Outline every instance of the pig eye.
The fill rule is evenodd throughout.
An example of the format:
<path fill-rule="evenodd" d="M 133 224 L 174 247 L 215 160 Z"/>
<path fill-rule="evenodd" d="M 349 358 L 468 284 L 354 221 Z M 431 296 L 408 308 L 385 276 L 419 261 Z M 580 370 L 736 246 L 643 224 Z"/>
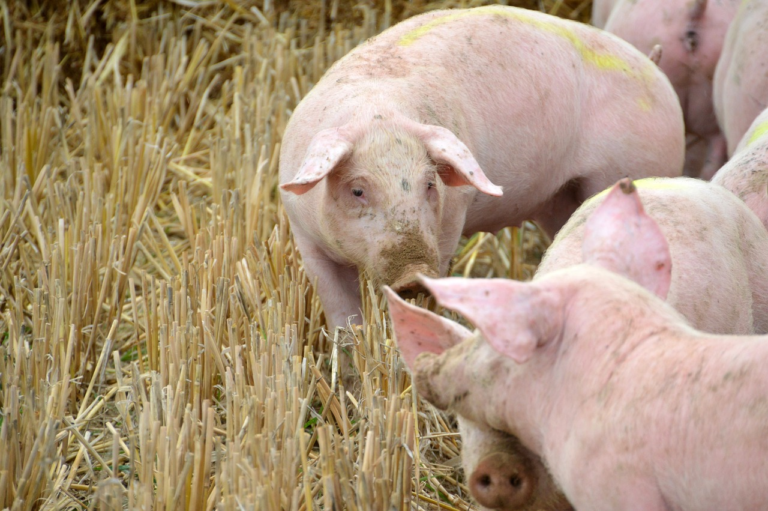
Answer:
<path fill-rule="evenodd" d="M 357 189 L 352 189 L 352 192 L 355 197 L 362 197 L 364 192 L 362 191 L 364 190 L 360 189 L 355 188 Z"/>
<path fill-rule="evenodd" d="M 428 190 L 431 189 L 433 189 L 435 187 L 435 183 L 432 181 L 427 182 Z"/>

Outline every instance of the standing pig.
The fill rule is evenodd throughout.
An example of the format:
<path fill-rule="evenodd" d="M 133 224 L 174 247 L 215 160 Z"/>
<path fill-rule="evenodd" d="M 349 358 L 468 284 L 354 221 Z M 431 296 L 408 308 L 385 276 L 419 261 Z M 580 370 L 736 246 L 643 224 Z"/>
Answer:
<path fill-rule="evenodd" d="M 668 243 L 672 269 L 670 288 L 666 300 L 696 328 L 712 333 L 743 334 L 768 332 L 768 235 L 748 208 L 733 195 L 719 186 L 693 179 L 647 179 L 636 182 L 639 194 L 649 214 Z M 532 454 L 507 433 L 458 417 L 462 440 L 462 461 L 472 493 L 485 508 L 508 511 L 539 510 L 554 511 L 565 509 L 564 499 L 538 457 Z M 602 206 L 607 194 L 599 194 L 581 207 L 558 234 L 539 267 L 535 279 L 539 280 L 552 272 L 600 257 L 603 247 L 602 239 L 609 234 L 614 243 L 623 245 L 622 254 L 629 262 L 643 258 L 642 248 L 653 243 L 654 235 L 650 237 L 640 229 L 627 229 L 626 220 L 612 208 Z M 423 340 L 430 335 L 436 343 L 451 330 L 442 324 L 457 325 L 420 308 L 419 312 L 422 329 L 417 335 Z M 592 229 L 592 240 L 582 249 L 587 231 L 588 221 L 602 226 L 600 230 Z M 444 344 L 448 347 L 471 334 L 463 328 Z M 629 216 L 638 222 L 647 217 L 638 210 Z M 403 334 L 404 330 L 397 330 L 398 340 Z M 517 479 L 510 478 L 509 473 L 517 474 Z M 500 500 L 506 505 L 493 505 Z M 402 354 L 407 362 L 409 353 Z M 517 487 L 511 483 L 519 480 Z"/>
<path fill-rule="evenodd" d="M 721 57 L 717 65 L 714 82 L 714 102 L 719 124 L 727 140 L 728 154 L 733 155 L 739 142 L 755 119 L 768 105 L 768 16 L 768 0 L 744 0 L 728 30 Z"/>
<path fill-rule="evenodd" d="M 317 289 L 330 326 L 344 326 L 360 309 L 358 271 L 401 292 L 417 288 L 415 274 L 445 275 L 461 234 L 497 230 L 532 218 L 553 235 L 583 200 L 623 176 L 680 175 L 683 160 L 684 138 L 681 110 L 668 80 L 645 56 L 624 42 L 586 25 L 512 7 L 491 6 L 467 10 L 436 11 L 406 20 L 365 43 L 335 64 L 296 108 L 286 130 L 280 157 L 281 194 L 308 274 L 317 280 Z"/>
<path fill-rule="evenodd" d="M 767 509 L 768 413 L 764 391 L 768 382 L 768 337 L 741 337 L 706 334 L 692 329 L 678 313 L 660 300 L 670 291 L 672 258 L 660 228 L 644 211 L 631 184 L 613 190 L 586 224 L 583 264 L 549 273 L 532 283 L 499 280 L 463 279 L 424 280 L 438 302 L 463 314 L 479 328 L 482 337 L 465 332 L 433 339 L 418 334 L 426 327 L 421 313 L 389 292 L 390 308 L 398 343 L 420 394 L 441 409 L 451 408 L 470 423 L 516 435 L 525 447 L 542 459 L 577 510 L 680 510 Z M 510 487 L 528 491 L 524 463 L 514 474 L 508 464 L 503 466 L 508 483 L 495 495 L 517 497 Z M 489 489 L 504 486 L 492 476 L 480 479 Z M 518 509 L 500 501 L 493 509 Z M 432 315 L 445 325 L 449 321 Z"/>
<path fill-rule="evenodd" d="M 703 164 L 700 160 L 693 163 L 695 156 L 690 155 L 692 169 L 686 165 L 686 174 L 709 180 L 721 165 L 727 161 L 726 143 L 718 125 L 713 102 L 713 78 L 729 24 L 738 10 L 739 0 L 676 0 L 670 3 L 663 0 L 595 0 L 593 7 L 593 24 L 619 36 L 647 54 L 657 45 L 661 46 L 662 54 L 659 66 L 669 78 L 678 95 L 685 121 L 686 131 L 693 135 L 691 147 L 695 151 L 705 150 L 706 154 Z M 696 143 L 697 139 L 705 141 L 706 145 L 702 147 Z"/>
<path fill-rule="evenodd" d="M 768 110 L 764 110 L 755 120 L 740 142 L 731 160 L 716 173 L 713 182 L 725 187 L 745 202 L 750 209 L 759 217 L 766 229 L 768 229 Z"/>

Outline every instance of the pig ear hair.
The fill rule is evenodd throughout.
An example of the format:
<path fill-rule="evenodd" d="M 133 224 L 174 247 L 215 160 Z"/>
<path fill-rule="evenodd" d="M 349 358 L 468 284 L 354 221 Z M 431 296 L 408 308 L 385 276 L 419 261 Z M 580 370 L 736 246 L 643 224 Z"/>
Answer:
<path fill-rule="evenodd" d="M 555 337 L 555 333 L 561 329 L 563 317 L 560 294 L 541 288 L 534 284 L 502 279 L 471 279 L 457 278 L 431 279 L 421 276 L 420 281 L 433 295 L 438 303 L 463 315 L 479 329 L 485 339 L 495 350 L 521 364 L 530 359 L 537 347 L 544 345 Z"/>
<path fill-rule="evenodd" d="M 427 352 L 439 355 L 447 349 L 463 341 L 472 335 L 470 331 L 459 324 L 426 310 L 410 304 L 401 299 L 390 287 L 384 285 L 384 291 L 387 297 L 389 311 L 400 352 L 408 367 L 413 370 L 415 366 L 415 359 L 422 353 Z"/>
<path fill-rule="evenodd" d="M 319 132 L 312 138 L 305 157 L 298 172 L 290 182 L 281 184 L 281 189 L 300 195 L 309 191 L 320 181 L 328 175 L 337 165 L 350 156 L 354 145 L 354 139 L 342 128 L 330 128 Z"/>
<path fill-rule="evenodd" d="M 502 196 L 503 192 L 501 187 L 492 183 L 484 173 L 468 148 L 449 130 L 443 127 L 416 123 L 408 123 L 410 128 L 420 140 L 424 143 L 428 153 L 435 162 L 449 165 L 450 169 L 440 173 L 440 177 L 447 186 L 455 186 L 470 185 L 487 195 L 496 196 Z"/>
<path fill-rule="evenodd" d="M 645 213 L 636 188 L 630 179 L 625 179 L 618 182 L 611 190 L 605 199 L 586 222 L 582 250 L 584 261 L 610 270 L 635 281 L 661 298 L 666 299 L 670 284 L 672 262 L 667 240 L 656 222 Z"/>

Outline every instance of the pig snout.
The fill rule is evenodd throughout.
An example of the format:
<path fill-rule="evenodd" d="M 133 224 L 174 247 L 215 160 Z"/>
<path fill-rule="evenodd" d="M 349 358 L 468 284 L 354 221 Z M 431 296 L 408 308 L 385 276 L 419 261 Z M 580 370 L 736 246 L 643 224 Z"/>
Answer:
<path fill-rule="evenodd" d="M 498 452 L 486 456 L 476 467 L 469 480 L 469 488 L 472 495 L 480 505 L 491 510 L 506 511 L 513 511 L 521 509 L 531 497 L 535 484 L 533 477 L 529 470 L 514 457 L 504 453 Z"/>

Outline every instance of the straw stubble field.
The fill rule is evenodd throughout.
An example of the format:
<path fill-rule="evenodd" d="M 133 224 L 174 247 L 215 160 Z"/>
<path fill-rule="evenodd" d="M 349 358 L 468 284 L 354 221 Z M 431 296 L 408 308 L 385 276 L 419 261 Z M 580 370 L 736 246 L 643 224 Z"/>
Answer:
<path fill-rule="evenodd" d="M 330 65 L 360 42 L 400 19 L 436 7 L 473 6 L 488 2 L 331 2 L 85 0 L 40 2 L 0 2 L 2 82 L 0 113 L 0 507 L 15 509 L 403 509 L 467 509 L 472 506 L 459 469 L 460 441 L 449 418 L 419 400 L 393 346 L 382 294 L 363 281 L 366 326 L 346 335 L 325 331 L 322 309 L 303 271 L 276 188 L 280 139 L 291 111 Z M 531 227 L 465 239 L 455 259 L 454 274 L 528 278 L 546 243 Z M 559 0 L 528 6 L 584 19 L 589 5 Z M 353 366 L 342 373 L 340 352 L 349 354 Z"/>

